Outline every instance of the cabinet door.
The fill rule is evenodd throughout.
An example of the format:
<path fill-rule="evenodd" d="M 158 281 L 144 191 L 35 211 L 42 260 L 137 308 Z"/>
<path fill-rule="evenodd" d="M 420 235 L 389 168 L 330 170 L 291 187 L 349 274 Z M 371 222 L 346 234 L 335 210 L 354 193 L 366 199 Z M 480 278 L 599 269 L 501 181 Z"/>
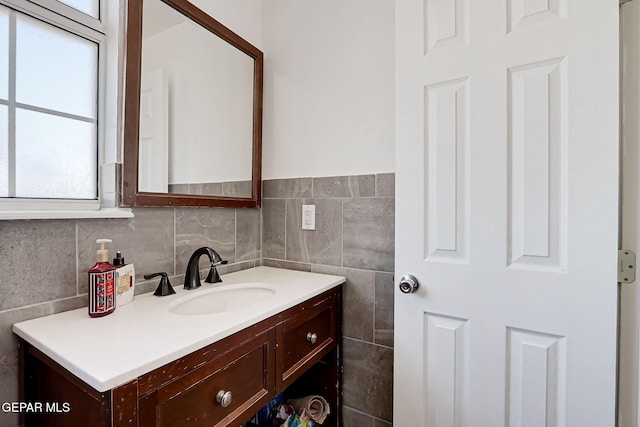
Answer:
<path fill-rule="evenodd" d="M 260 335 L 221 357 L 196 369 L 140 400 L 141 426 L 173 427 L 226 426 L 232 423 L 240 424 L 245 421 L 271 398 L 274 392 L 273 381 L 270 377 L 269 366 L 272 362 L 273 332 Z"/>

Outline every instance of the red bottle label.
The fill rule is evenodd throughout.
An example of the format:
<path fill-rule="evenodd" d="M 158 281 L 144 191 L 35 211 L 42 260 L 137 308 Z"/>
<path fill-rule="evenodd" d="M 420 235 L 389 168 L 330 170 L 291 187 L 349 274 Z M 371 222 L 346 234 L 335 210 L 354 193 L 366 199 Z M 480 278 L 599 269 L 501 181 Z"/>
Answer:
<path fill-rule="evenodd" d="M 89 314 L 105 314 L 115 310 L 115 288 L 114 284 L 115 276 L 115 270 L 104 272 L 99 272 L 89 273 Z"/>

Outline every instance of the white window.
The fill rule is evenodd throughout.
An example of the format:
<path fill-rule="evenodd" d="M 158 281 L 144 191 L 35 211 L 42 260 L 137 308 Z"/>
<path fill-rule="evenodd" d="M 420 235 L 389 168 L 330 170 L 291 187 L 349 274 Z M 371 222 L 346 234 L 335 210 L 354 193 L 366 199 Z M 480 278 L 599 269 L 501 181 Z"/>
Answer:
<path fill-rule="evenodd" d="M 114 67 L 106 68 L 107 49 L 106 0 L 0 0 L 0 212 L 16 210 L 37 211 L 65 210 L 82 211 L 100 210 L 100 166 L 104 161 L 105 132 L 104 131 L 106 70 L 118 70 Z M 116 0 L 108 0 L 112 4 L 118 5 Z"/>

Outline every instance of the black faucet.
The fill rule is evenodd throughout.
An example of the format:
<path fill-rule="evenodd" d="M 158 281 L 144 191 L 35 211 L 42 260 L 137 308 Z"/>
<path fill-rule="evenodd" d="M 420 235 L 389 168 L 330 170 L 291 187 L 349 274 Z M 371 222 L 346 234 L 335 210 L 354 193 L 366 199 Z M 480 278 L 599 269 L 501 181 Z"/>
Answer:
<path fill-rule="evenodd" d="M 222 281 L 216 269 L 216 266 L 227 264 L 228 260 L 222 260 L 219 254 L 211 248 L 207 247 L 201 247 L 194 251 L 189 260 L 185 274 L 184 289 L 188 290 L 195 289 L 201 286 L 200 280 L 199 261 L 201 255 L 207 255 L 211 263 L 210 270 L 205 282 L 212 283 L 216 283 Z"/>

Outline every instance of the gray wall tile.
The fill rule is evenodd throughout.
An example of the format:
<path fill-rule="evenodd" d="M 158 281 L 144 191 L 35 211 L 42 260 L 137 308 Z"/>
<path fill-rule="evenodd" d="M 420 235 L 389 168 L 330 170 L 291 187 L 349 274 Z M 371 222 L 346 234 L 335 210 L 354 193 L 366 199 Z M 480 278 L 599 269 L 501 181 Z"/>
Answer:
<path fill-rule="evenodd" d="M 311 272 L 311 264 L 300 263 L 288 261 L 263 258 L 262 265 L 271 267 L 302 271 Z"/>
<path fill-rule="evenodd" d="M 333 177 L 313 178 L 313 198 L 324 198 L 357 197 L 373 197 L 375 194 L 375 175 L 360 175 L 358 176 L 341 176 Z"/>
<path fill-rule="evenodd" d="M 395 175 L 392 173 L 366 176 L 315 178 L 312 185 L 314 198 L 294 194 L 295 180 L 282 180 L 278 182 L 265 182 L 265 200 L 263 204 L 263 265 L 340 275 L 347 277 L 344 293 L 343 329 L 346 342 L 353 342 L 357 349 L 366 345 L 367 357 L 376 359 L 375 368 L 362 377 L 366 379 L 364 387 L 359 384 L 361 365 L 349 370 L 349 365 L 362 355 L 345 354 L 345 402 L 360 402 L 372 394 L 374 403 L 351 407 L 345 406 L 345 425 L 358 425 L 364 422 L 366 426 L 387 427 L 392 423 L 375 417 L 392 413 L 392 382 L 393 308 L 394 205 Z M 342 201 L 344 208 L 344 219 L 336 210 L 332 211 L 334 218 L 345 229 L 342 261 L 314 258 L 320 239 L 308 240 L 312 232 L 303 232 L 300 227 L 301 215 L 300 210 L 303 203 L 316 204 L 316 212 L 327 214 L 327 210 L 320 206 L 320 200 Z M 280 240 L 285 233 L 280 227 L 285 218 L 283 199 L 277 205 L 269 196 L 293 199 L 286 201 L 286 240 Z M 337 242 L 341 233 L 337 233 L 330 241 Z M 380 374 L 377 370 L 378 362 L 384 367 Z M 269 227 L 276 231 L 269 235 Z M 269 221 L 278 226 L 268 226 Z M 267 249 L 269 244 L 274 250 Z"/>
<path fill-rule="evenodd" d="M 375 345 L 347 338 L 343 338 L 343 349 L 344 371 L 343 377 L 344 393 L 344 405 L 384 420 L 391 421 L 392 417 L 393 360 L 393 349 Z"/>
<path fill-rule="evenodd" d="M 263 181 L 263 198 L 307 198 L 312 196 L 312 178 L 294 178 L 292 179 L 276 179 Z"/>
<path fill-rule="evenodd" d="M 344 303 L 345 355 L 345 425 L 386 427 L 390 425 L 392 378 L 393 276 L 392 250 L 384 249 L 389 226 L 393 230 L 394 173 L 375 175 L 372 191 L 371 175 L 333 178 L 304 178 L 264 181 L 263 210 L 203 209 L 167 209 L 137 208 L 133 219 L 0 222 L 0 251 L 8 250 L 23 249 L 40 234 L 59 236 L 45 238 L 56 255 L 54 269 L 60 274 L 60 259 L 71 259 L 71 270 L 55 280 L 64 288 L 72 282 L 71 296 L 76 294 L 76 280 L 80 285 L 80 292 L 86 292 L 86 271 L 95 263 L 96 237 L 112 238 L 111 255 L 121 249 L 128 262 L 134 262 L 139 276 L 137 294 L 154 290 L 158 282 L 141 280 L 142 274 L 158 271 L 168 271 L 173 287 L 181 287 L 187 260 L 194 248 L 207 245 L 217 250 L 233 264 L 219 268 L 222 274 L 263 264 L 277 267 L 339 274 L 347 277 Z M 87 305 L 86 294 L 63 299 L 54 295 L 45 297 L 54 301 L 0 312 L 0 380 L 5 386 L 0 394 L 2 401 L 17 401 L 16 340 L 11 332 L 12 323 Z M 301 205 L 309 202 L 316 204 L 318 230 L 303 235 L 300 225 Z M 52 267 L 31 261 L 28 273 L 38 277 L 46 276 Z M 66 255 L 61 257 L 57 237 L 73 249 Z M 0 259 L 0 291 L 4 290 L 3 285 L 7 269 Z M 13 425 L 14 421 L 0 412 L 0 425 Z M 342 226 L 347 231 L 344 262 L 342 252 Z M 286 251 L 293 248 L 298 257 L 291 260 Z M 366 204 L 374 196 L 388 199 Z M 205 273 L 209 263 L 203 259 L 200 266 Z M 312 200 L 313 190 L 325 200 Z M 387 264 L 379 265 L 370 259 L 384 259 Z M 24 295 L 21 287 L 20 298 L 32 299 L 28 292 Z M 350 219 L 342 216 L 343 202 Z M 289 219 L 289 230 L 284 218 L 293 214 L 296 218 Z M 32 226 L 39 230 L 25 232 L 23 228 Z M 358 203 L 350 199 L 327 199 L 353 196 Z M 26 256 L 7 264 L 13 267 Z M 289 231 L 295 235 L 290 241 L 285 237 Z M 371 235 L 359 243 L 357 237 Z M 5 231 L 19 237 L 7 238 Z M 23 279 L 18 281 L 23 287 L 27 282 Z M 180 260 L 173 258 L 179 252 Z M 44 289 L 34 287 L 39 293 Z"/>
<path fill-rule="evenodd" d="M 236 209 L 236 262 L 256 259 L 260 258 L 261 226 L 261 211 L 258 209 Z"/>
<path fill-rule="evenodd" d="M 110 259 L 114 256 L 116 251 L 121 250 L 126 262 L 133 263 L 136 269 L 136 281 L 143 280 L 143 275 L 162 271 L 167 272 L 170 276 L 174 274 L 173 219 L 173 209 L 153 208 L 138 208 L 134 210 L 135 217 L 130 219 L 84 220 L 78 220 L 78 275 L 79 293 L 87 293 L 87 272 L 96 262 L 97 239 L 102 238 L 112 239 L 112 243 L 107 245 L 109 249 Z"/>
<path fill-rule="evenodd" d="M 237 262 L 233 264 L 227 265 L 222 265 L 217 267 L 219 274 L 222 275 L 243 270 L 255 267 L 256 265 L 255 260 L 251 260 L 249 261 Z M 208 273 L 208 268 L 207 268 L 202 278 L 204 281 L 204 279 Z"/>
<path fill-rule="evenodd" d="M 285 212 L 286 200 L 275 200 L 265 199 L 262 204 L 262 221 L 263 227 L 262 250 L 262 257 L 269 258 L 284 259 L 286 255 L 285 250 L 285 243 L 286 229 L 285 220 L 286 216 Z"/>
<path fill-rule="evenodd" d="M 168 192 L 174 194 L 188 194 L 190 193 L 189 184 L 169 184 L 168 187 Z"/>
<path fill-rule="evenodd" d="M 375 312 L 374 335 L 374 342 L 382 345 L 393 346 L 394 320 L 394 275 L 391 273 L 375 273 Z"/>
<path fill-rule="evenodd" d="M 191 194 L 199 194 L 216 196 L 220 196 L 224 195 L 223 187 L 223 183 L 203 183 L 199 189 L 199 192 Z"/>
<path fill-rule="evenodd" d="M 223 182 L 223 192 L 225 196 L 236 197 L 250 198 L 252 195 L 252 181 L 243 181 Z"/>
<path fill-rule="evenodd" d="M 205 192 L 203 186 L 207 185 L 208 184 L 198 183 L 190 183 L 186 185 L 188 186 L 187 194 L 205 194 Z"/>
<path fill-rule="evenodd" d="M 392 272 L 394 268 L 394 239 L 395 235 L 394 222 L 394 199 L 388 198 L 372 199 L 350 199 L 344 201 L 344 219 L 343 266 L 350 267 Z"/>
<path fill-rule="evenodd" d="M 356 270 L 338 267 L 312 265 L 312 272 L 342 276 L 346 276 L 346 282 L 343 289 L 343 332 L 344 336 L 366 341 L 373 342 L 374 300 L 375 273 L 370 271 Z"/>
<path fill-rule="evenodd" d="M 0 403 L 9 402 L 18 402 L 18 354 L 16 350 L 5 354 L 0 353 L 0 383 L 3 385 L 0 388 Z M 19 426 L 19 417 L 18 413 L 15 413 L 0 411 L 0 426 Z"/>
<path fill-rule="evenodd" d="M 374 427 L 374 419 L 370 416 L 356 411 L 347 407 L 343 407 L 343 427 Z"/>
<path fill-rule="evenodd" d="M 0 310 L 8 309 L 76 295 L 76 230 L 74 221 L 35 221 L 0 221 L 0 287 Z"/>
<path fill-rule="evenodd" d="M 158 277 L 150 280 L 136 281 L 134 296 L 140 295 L 146 293 L 155 291 L 160 281 L 160 277 Z M 177 281 L 175 276 L 169 276 L 169 281 L 171 285 L 174 289 L 183 286 L 184 275 L 181 275 Z"/>
<path fill-rule="evenodd" d="M 286 260 L 332 265 L 340 265 L 342 258 L 342 201 L 334 199 L 296 199 L 287 201 L 286 210 Z M 314 204 L 316 216 L 315 221 L 316 230 L 301 230 L 302 204 Z"/>
<path fill-rule="evenodd" d="M 176 212 L 175 234 L 176 273 L 184 274 L 189 258 L 196 249 L 206 246 L 214 249 L 222 258 L 230 263 L 235 263 L 235 213 L 234 209 L 214 208 L 207 209 L 193 208 L 178 208 Z M 211 264 L 205 255 L 200 260 L 200 270 L 207 269 Z"/>
<path fill-rule="evenodd" d="M 385 174 L 380 174 L 376 175 L 376 197 L 395 197 L 395 173 L 389 173 Z"/>

